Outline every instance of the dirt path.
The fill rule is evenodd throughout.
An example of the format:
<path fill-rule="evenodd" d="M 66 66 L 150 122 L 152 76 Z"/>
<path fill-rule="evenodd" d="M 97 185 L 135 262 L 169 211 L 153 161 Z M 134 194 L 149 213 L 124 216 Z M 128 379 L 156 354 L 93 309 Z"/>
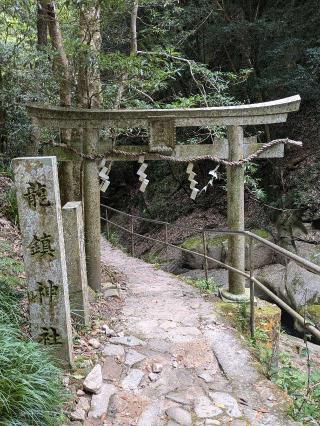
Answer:
<path fill-rule="evenodd" d="M 102 246 L 102 262 L 114 268 L 126 276 L 127 290 L 120 292 L 124 302 L 122 311 L 117 321 L 117 336 L 109 338 L 102 350 L 104 361 L 103 369 L 104 389 L 104 416 L 95 424 L 106 425 L 135 425 L 142 426 L 165 425 L 231 425 L 235 426 L 256 425 L 291 425 L 296 424 L 284 415 L 282 409 L 284 401 L 282 393 L 256 370 L 250 355 L 235 335 L 231 328 L 222 323 L 213 311 L 213 305 L 202 297 L 199 291 L 166 273 L 127 255 L 103 241 Z"/>

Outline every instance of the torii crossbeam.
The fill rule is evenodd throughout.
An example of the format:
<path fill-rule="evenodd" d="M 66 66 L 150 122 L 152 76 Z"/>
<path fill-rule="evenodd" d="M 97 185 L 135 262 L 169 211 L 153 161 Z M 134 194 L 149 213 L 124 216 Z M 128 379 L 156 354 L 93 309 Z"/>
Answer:
<path fill-rule="evenodd" d="M 244 139 L 243 126 L 286 122 L 288 113 L 298 111 L 300 104 L 300 95 L 291 97 L 264 103 L 223 107 L 179 109 L 113 110 L 81 109 L 28 105 L 28 111 L 34 126 L 61 129 L 83 129 L 83 146 L 75 144 L 70 145 L 92 156 L 101 153 L 109 152 L 108 159 L 124 161 L 136 159 L 122 153 L 138 154 L 144 151 L 146 160 L 157 160 L 165 158 L 186 161 L 191 157 L 201 157 L 207 155 L 231 161 L 238 161 L 258 151 L 261 146 L 255 137 Z M 95 160 L 84 159 L 83 168 L 83 195 L 88 282 L 93 289 L 99 290 L 101 285 L 100 264 L 100 199 L 98 170 Z M 244 168 L 242 164 L 235 167 L 227 166 L 228 218 L 228 226 L 230 230 L 244 230 Z M 227 140 L 220 140 L 208 145 L 176 145 L 175 127 L 213 126 L 218 125 L 227 127 Z M 99 143 L 99 132 L 100 128 L 124 129 L 129 128 L 143 128 L 149 130 L 149 144 L 142 146 L 121 146 L 122 155 L 113 150 L 109 143 Z M 229 264 L 240 270 L 245 271 L 245 241 L 243 236 L 233 235 L 229 237 Z M 231 299 L 240 300 L 245 297 L 245 278 L 229 270 L 229 290 L 225 294 Z M 56 155 L 60 161 L 75 160 L 75 156 L 69 149 L 55 147 L 50 149 L 50 154 Z M 284 156 L 284 145 L 276 145 L 266 151 L 259 157 L 268 158 L 278 158 Z"/>

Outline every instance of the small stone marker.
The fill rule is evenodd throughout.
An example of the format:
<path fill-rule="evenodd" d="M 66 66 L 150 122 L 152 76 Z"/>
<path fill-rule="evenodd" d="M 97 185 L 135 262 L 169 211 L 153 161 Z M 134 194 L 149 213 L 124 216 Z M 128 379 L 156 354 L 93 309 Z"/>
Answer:
<path fill-rule="evenodd" d="M 66 256 L 70 304 L 71 314 L 76 324 L 80 324 L 86 326 L 89 324 L 89 316 L 88 293 L 87 277 L 84 240 L 83 219 L 81 201 L 77 201 L 75 202 L 69 202 L 63 206 L 62 211 L 64 235 Z"/>
<path fill-rule="evenodd" d="M 37 341 L 51 347 L 56 358 L 63 363 L 73 364 L 72 330 L 71 325 L 67 275 L 59 189 L 56 157 L 28 157 L 13 159 L 19 217 L 22 236 L 25 268 L 28 282 L 28 292 L 31 328 L 31 335 Z"/>

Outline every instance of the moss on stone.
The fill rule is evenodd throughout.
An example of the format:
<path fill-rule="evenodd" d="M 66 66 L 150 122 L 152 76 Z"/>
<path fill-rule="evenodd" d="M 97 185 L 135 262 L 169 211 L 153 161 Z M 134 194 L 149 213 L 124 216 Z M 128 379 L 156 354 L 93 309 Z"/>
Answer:
<path fill-rule="evenodd" d="M 202 235 L 197 234 L 191 237 L 190 237 L 184 241 L 181 245 L 181 247 L 189 250 L 193 250 L 195 251 L 200 249 L 203 250 L 203 239 Z M 208 247 L 217 246 L 221 244 L 225 241 L 226 241 L 228 237 L 226 236 L 217 236 L 219 237 L 207 238 L 207 243 Z"/>
<path fill-rule="evenodd" d="M 320 304 L 311 304 L 313 305 L 309 305 L 307 309 L 308 312 L 317 322 L 320 321 Z"/>
<path fill-rule="evenodd" d="M 320 247 L 318 247 L 314 249 L 311 255 L 311 256 L 310 260 L 314 263 L 320 266 Z"/>
<path fill-rule="evenodd" d="M 263 229 L 256 229 L 252 230 L 252 232 L 253 233 L 262 238 L 269 240 L 271 237 L 271 235 L 267 230 Z"/>

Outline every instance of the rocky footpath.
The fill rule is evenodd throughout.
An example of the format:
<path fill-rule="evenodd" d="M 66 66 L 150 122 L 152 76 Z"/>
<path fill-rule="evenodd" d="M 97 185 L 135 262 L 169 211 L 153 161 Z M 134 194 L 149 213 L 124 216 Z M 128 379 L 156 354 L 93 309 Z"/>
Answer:
<path fill-rule="evenodd" d="M 108 318 L 101 318 L 103 330 L 91 344 L 96 346 L 94 366 L 78 387 L 76 402 L 69 416 L 73 425 L 130 426 L 221 425 L 239 426 L 258 425 L 295 425 L 285 414 L 288 403 L 287 397 L 258 371 L 250 354 L 229 325 L 224 324 L 214 311 L 214 305 L 203 297 L 199 291 L 169 274 L 127 255 L 103 242 L 102 261 L 120 271 L 126 278 L 126 290 L 120 291 L 123 302 L 121 313 L 109 328 Z"/>

